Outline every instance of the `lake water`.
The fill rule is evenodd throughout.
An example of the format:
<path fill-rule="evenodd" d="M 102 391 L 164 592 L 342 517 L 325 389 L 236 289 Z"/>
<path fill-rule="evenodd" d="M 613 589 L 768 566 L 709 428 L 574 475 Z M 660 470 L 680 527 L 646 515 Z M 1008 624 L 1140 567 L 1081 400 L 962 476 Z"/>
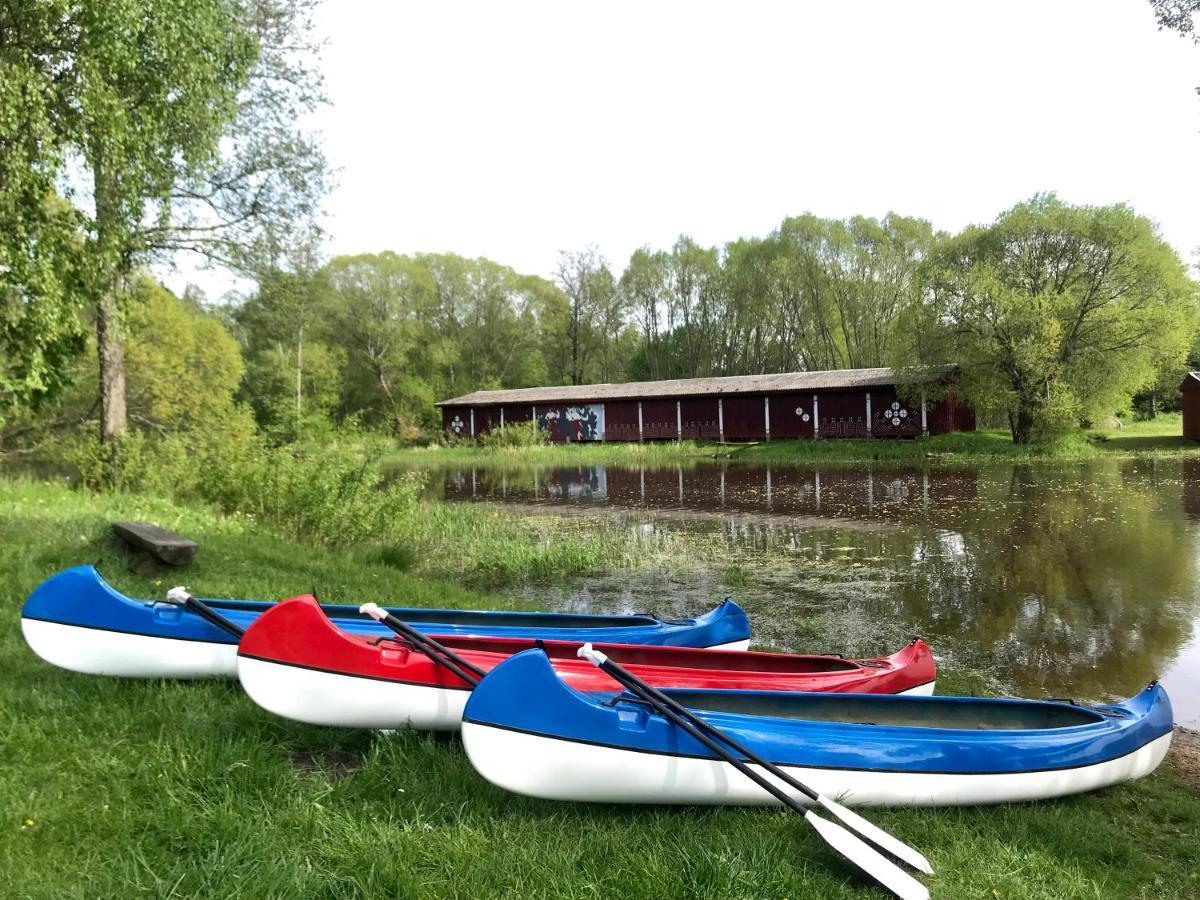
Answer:
<path fill-rule="evenodd" d="M 794 650 L 881 654 L 895 650 L 910 633 L 926 638 L 943 661 L 986 673 L 1005 689 L 1024 696 L 1102 699 L 1129 696 L 1157 676 L 1167 685 L 1180 724 L 1200 725 L 1200 460 L 1105 460 L 1085 463 L 970 466 L 794 468 L 717 464 L 659 469 L 598 467 L 494 471 L 479 467 L 437 473 L 430 493 L 448 501 L 487 502 L 562 514 L 612 517 L 632 529 L 703 536 L 728 550 L 719 560 L 674 563 L 660 568 L 512 587 L 514 591 L 557 608 L 676 614 L 699 611 L 727 593 L 747 607 L 758 643 Z"/>

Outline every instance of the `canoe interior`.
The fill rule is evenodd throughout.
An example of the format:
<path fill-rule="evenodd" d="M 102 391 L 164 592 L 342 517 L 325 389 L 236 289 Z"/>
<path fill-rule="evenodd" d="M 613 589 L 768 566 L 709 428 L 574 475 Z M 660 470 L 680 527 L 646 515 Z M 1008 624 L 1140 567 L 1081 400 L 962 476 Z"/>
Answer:
<path fill-rule="evenodd" d="M 708 670 L 773 673 L 820 673 L 858 670 L 859 666 L 849 661 L 832 657 L 810 656 L 791 656 L 783 654 L 759 654 L 740 651 L 715 651 L 709 650 L 692 652 L 648 646 L 619 646 L 609 645 L 604 648 L 607 655 L 619 664 L 628 665 L 691 669 L 701 667 Z M 470 640 L 451 637 L 439 637 L 439 642 L 452 649 L 494 652 L 508 656 L 536 647 L 534 641 L 490 639 L 484 645 Z M 577 659 L 577 644 L 543 645 L 544 652 L 553 659 Z"/>
<path fill-rule="evenodd" d="M 508 625 L 524 628 L 566 629 L 653 626 L 660 624 L 658 619 L 647 616 L 616 616 L 526 612 L 495 612 L 462 610 L 406 609 L 403 614 L 404 621 L 410 624 L 432 623 L 453 625 L 502 627 Z M 261 612 L 272 605 L 252 601 L 206 600 L 205 604 L 218 610 Z M 369 620 L 368 616 L 360 613 L 356 607 L 348 605 L 322 605 L 322 609 L 332 618 L 339 619 L 352 618 Z"/>
<path fill-rule="evenodd" d="M 747 693 L 670 690 L 669 694 L 684 706 L 697 710 L 809 721 L 966 730 L 1041 730 L 1076 727 L 1103 721 L 1104 717 L 1097 713 L 1063 704 L 998 702 L 929 698 L 878 697 L 846 695 Z"/>

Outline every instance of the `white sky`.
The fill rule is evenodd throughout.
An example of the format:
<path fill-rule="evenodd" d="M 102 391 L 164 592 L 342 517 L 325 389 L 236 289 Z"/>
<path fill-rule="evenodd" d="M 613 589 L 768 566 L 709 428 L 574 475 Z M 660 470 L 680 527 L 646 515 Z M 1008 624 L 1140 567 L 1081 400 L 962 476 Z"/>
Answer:
<path fill-rule="evenodd" d="M 819 3 L 707 2 L 371 2 L 328 0 L 319 23 L 329 42 L 321 63 L 332 104 L 316 118 L 339 183 L 326 205 L 329 253 L 449 251 L 492 258 L 524 272 L 550 275 L 560 251 L 596 243 L 617 272 L 642 243 L 665 249 L 683 232 L 708 245 L 771 231 L 786 216 L 809 211 L 828 217 L 898 213 L 923 217 L 947 231 L 985 220 L 1038 191 L 1053 190 L 1073 204 L 1127 202 L 1160 224 L 1163 236 L 1191 262 L 1200 239 L 1200 48 L 1156 27 L 1146 0 L 1030 0 Z M 179 273 L 171 282 L 195 280 L 215 298 L 230 283 L 215 275 Z"/>

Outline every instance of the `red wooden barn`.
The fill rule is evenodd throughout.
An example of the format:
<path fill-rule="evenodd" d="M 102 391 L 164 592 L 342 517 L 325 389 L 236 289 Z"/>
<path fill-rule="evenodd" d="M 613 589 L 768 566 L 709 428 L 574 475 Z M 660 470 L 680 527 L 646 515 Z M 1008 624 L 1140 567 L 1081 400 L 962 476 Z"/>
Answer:
<path fill-rule="evenodd" d="M 508 423 L 535 419 L 555 441 L 636 441 L 670 439 L 755 440 L 849 437 L 909 437 L 975 429 L 974 412 L 957 399 L 952 390 L 956 369 L 951 366 L 916 372 L 874 368 L 644 382 L 479 391 L 440 402 L 445 432 L 462 437 L 476 437 Z"/>
<path fill-rule="evenodd" d="M 1193 440 L 1200 440 L 1200 372 L 1189 372 L 1179 387 L 1182 397 L 1182 425 L 1183 437 Z"/>

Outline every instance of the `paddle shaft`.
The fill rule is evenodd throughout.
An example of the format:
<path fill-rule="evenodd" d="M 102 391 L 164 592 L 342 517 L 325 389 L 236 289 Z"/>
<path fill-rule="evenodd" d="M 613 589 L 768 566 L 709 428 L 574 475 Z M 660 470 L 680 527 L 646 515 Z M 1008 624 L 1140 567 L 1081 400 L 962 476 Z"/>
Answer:
<path fill-rule="evenodd" d="M 662 703 L 651 693 L 653 689 L 645 690 L 637 683 L 627 681 L 626 686 L 662 714 L 666 719 L 701 743 L 726 762 L 734 766 L 736 770 L 757 784 L 781 802 L 801 815 L 806 816 L 810 812 L 804 806 L 750 767 L 747 763 L 735 756 L 693 725 L 688 720 L 674 712 L 672 708 Z"/>
<path fill-rule="evenodd" d="M 786 783 L 796 788 L 843 819 L 850 811 L 841 811 L 837 804 L 831 804 L 810 788 L 801 784 L 773 765 L 764 761 L 716 728 L 701 720 L 654 688 L 616 664 L 605 659 L 597 665 L 662 715 L 665 719 L 681 729 L 789 808 L 801 815 L 830 844 L 872 878 L 899 897 L 906 898 L 928 898 L 928 890 L 922 885 L 878 852 L 883 849 L 914 865 L 906 853 L 885 847 L 849 822 L 851 829 L 822 818 L 804 806 L 694 725 L 694 721 L 743 755 L 763 767 Z M 911 849 L 885 834 L 887 841 L 906 850 Z M 921 856 L 922 870 L 932 871 Z"/>
<path fill-rule="evenodd" d="M 639 677 L 607 659 L 600 666 L 607 674 L 649 699 L 654 700 L 673 714 L 672 721 L 683 718 L 695 730 L 701 730 L 706 734 L 719 739 L 734 751 L 814 801 L 820 798 L 818 792 L 797 780 L 774 764 L 764 759 L 709 723 L 698 717 L 668 696 L 642 681 Z M 711 746 L 710 741 L 705 741 L 706 746 Z"/>
<path fill-rule="evenodd" d="M 465 682 L 473 686 L 486 675 L 486 671 L 460 656 L 436 641 L 423 634 L 389 613 L 385 613 L 381 621 L 398 634 L 412 642 L 417 648 L 423 650 L 435 662 L 442 665 Z"/>
<path fill-rule="evenodd" d="M 221 629 L 239 639 L 244 635 L 245 630 L 220 614 L 204 603 L 189 595 L 183 600 L 183 605 L 216 627 Z"/>

